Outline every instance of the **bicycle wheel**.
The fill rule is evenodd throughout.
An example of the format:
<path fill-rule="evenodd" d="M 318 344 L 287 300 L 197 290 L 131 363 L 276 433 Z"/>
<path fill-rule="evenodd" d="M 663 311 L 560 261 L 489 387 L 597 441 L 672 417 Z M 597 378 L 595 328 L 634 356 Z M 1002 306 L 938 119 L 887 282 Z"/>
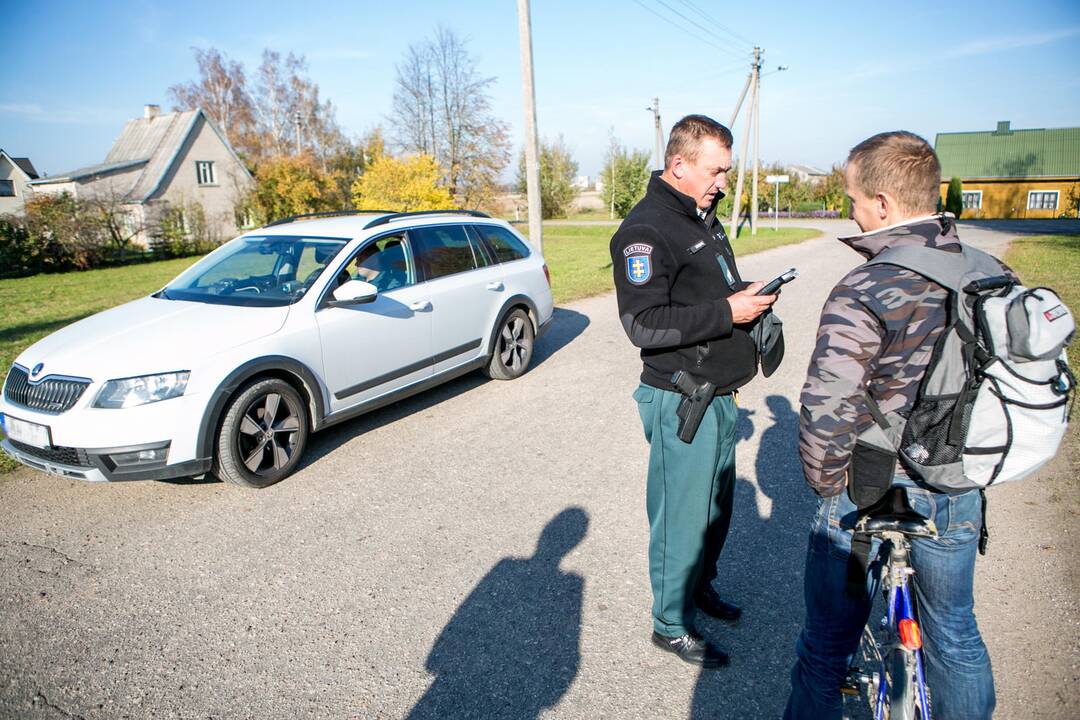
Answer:
<path fill-rule="evenodd" d="M 865 626 L 842 690 L 843 716 L 846 720 L 861 720 L 874 717 L 881 680 L 882 661 L 878 643 L 871 629 Z"/>
<path fill-rule="evenodd" d="M 921 714 L 916 705 L 917 688 L 916 684 L 914 659 L 913 655 L 898 647 L 891 651 L 886 666 L 888 681 L 889 711 L 885 716 L 890 720 L 920 720 Z"/>

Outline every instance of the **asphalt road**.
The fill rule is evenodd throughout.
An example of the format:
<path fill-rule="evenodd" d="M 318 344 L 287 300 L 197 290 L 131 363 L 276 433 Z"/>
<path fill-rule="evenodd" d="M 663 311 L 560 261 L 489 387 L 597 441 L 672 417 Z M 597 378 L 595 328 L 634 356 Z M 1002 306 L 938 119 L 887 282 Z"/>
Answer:
<path fill-rule="evenodd" d="M 259 492 L 199 482 L 88 485 L 23 471 L 0 477 L 0 718 L 771 718 L 783 711 L 793 644 L 801 622 L 803 553 L 814 501 L 803 485 L 796 455 L 797 399 L 822 302 L 832 284 L 859 259 L 833 239 L 854 224 L 827 221 L 825 237 L 746 258 L 740 265 L 746 278 L 766 278 L 795 265 L 802 275 L 778 301 L 787 334 L 787 360 L 776 376 L 755 381 L 742 393 L 736 515 L 720 571 L 725 593 L 745 607 L 744 619 L 732 627 L 702 618 L 701 630 L 734 655 L 730 668 L 702 673 L 651 647 L 644 491 L 647 450 L 631 398 L 640 364 L 617 322 L 613 295 L 584 300 L 557 310 L 557 323 L 539 345 L 537 363 L 525 377 L 505 384 L 471 376 L 315 436 L 304 468 L 286 482 Z M 1057 472 L 991 494 L 992 550 L 978 565 L 978 615 L 993 656 L 1001 718 L 1078 717 L 1076 485 Z M 999 252 L 1009 235 L 970 228 L 964 239 Z"/>

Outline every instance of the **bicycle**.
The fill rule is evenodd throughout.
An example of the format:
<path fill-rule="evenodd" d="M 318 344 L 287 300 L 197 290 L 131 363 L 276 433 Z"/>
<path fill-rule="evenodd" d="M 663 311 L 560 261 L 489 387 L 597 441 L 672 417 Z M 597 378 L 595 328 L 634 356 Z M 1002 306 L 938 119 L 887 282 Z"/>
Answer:
<path fill-rule="evenodd" d="M 938 530 L 932 521 L 912 513 L 879 516 L 863 516 L 857 522 L 854 530 L 882 540 L 877 558 L 884 558 L 874 584 L 881 587 L 886 606 L 885 616 L 880 620 L 880 636 L 874 633 L 872 617 L 865 627 L 843 687 L 845 718 L 855 717 L 848 711 L 854 706 L 869 706 L 875 720 L 932 720 L 930 692 L 925 681 L 921 635 L 915 602 L 910 585 L 915 571 L 910 564 L 910 537 L 937 538 Z"/>

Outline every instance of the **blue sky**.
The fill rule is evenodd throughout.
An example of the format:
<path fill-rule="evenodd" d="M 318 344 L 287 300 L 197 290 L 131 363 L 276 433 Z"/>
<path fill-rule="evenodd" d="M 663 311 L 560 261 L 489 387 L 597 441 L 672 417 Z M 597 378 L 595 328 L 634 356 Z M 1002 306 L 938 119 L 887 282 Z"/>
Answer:
<path fill-rule="evenodd" d="M 842 160 L 851 146 L 876 131 L 904 128 L 932 139 L 937 132 L 992 129 L 998 120 L 1011 120 L 1013 128 L 1080 126 L 1080 3 L 1069 1 L 942 3 L 917 0 L 892 4 L 783 2 L 730 3 L 698 0 L 532 0 L 538 127 L 545 138 L 562 134 L 585 175 L 597 173 L 611 132 L 626 145 L 652 150 L 652 118 L 645 108 L 658 95 L 665 132 L 681 115 L 701 111 L 727 123 L 749 66 L 749 42 L 764 47 L 766 73 L 785 63 L 791 69 L 764 76 L 761 103 L 761 153 L 763 160 L 826 166 Z M 51 174 L 102 161 L 126 119 L 140 115 L 143 103 L 168 104 L 167 87 L 197 75 L 190 47 L 216 47 L 254 71 L 264 47 L 308 56 L 311 77 L 338 107 L 338 123 L 356 136 L 385 122 L 393 93 L 394 67 L 409 44 L 429 37 L 439 23 L 468 38 L 481 73 L 498 78 L 492 90 L 494 113 L 510 123 L 517 152 L 523 127 L 516 8 L 514 0 L 298 2 L 69 2 L 0 0 L 8 46 L 0 86 L 0 146 L 14 156 L 29 156 L 38 168 Z M 743 129 L 741 121 L 734 128 L 738 145 Z"/>

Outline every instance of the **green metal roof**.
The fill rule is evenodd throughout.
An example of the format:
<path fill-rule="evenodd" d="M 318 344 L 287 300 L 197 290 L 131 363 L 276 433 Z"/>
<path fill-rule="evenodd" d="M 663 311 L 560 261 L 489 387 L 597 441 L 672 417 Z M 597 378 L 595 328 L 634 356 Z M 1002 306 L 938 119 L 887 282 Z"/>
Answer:
<path fill-rule="evenodd" d="M 935 148 L 942 167 L 942 178 L 946 180 L 954 176 L 962 178 L 1014 178 L 1029 177 L 1080 176 L 1080 127 L 1041 129 L 1010 129 L 1007 121 L 998 123 L 998 131 L 941 133 L 936 136 Z"/>

